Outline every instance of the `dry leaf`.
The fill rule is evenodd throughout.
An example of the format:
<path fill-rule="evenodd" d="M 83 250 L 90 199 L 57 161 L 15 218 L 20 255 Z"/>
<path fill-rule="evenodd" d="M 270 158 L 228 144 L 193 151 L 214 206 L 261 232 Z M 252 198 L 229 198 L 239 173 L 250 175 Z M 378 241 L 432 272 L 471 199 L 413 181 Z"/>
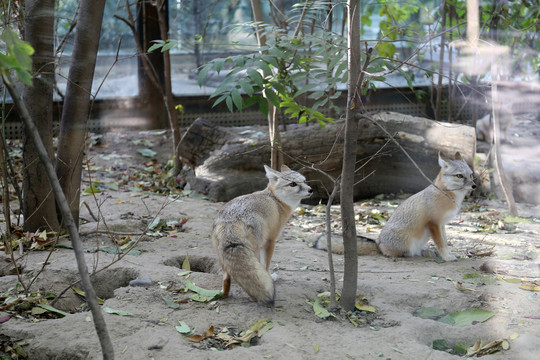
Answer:
<path fill-rule="evenodd" d="M 523 285 L 519 287 L 521 288 L 521 289 L 529 291 L 536 291 L 534 292 L 540 291 L 540 286 L 538 285 Z"/>
<path fill-rule="evenodd" d="M 187 271 L 191 270 L 190 266 L 189 257 L 187 253 L 183 261 L 181 269 L 183 270 L 187 270 Z"/>
<path fill-rule="evenodd" d="M 461 291 L 477 291 L 477 290 L 470 288 L 468 288 L 463 286 L 461 281 L 453 281 L 454 284 L 457 289 Z"/>
<path fill-rule="evenodd" d="M 199 342 L 205 339 L 206 337 L 202 335 L 194 334 L 189 336 L 188 335 L 187 339 L 193 342 Z"/>
<path fill-rule="evenodd" d="M 214 326 L 210 326 L 210 328 L 205 332 L 205 336 L 206 338 L 213 337 L 214 335 Z"/>

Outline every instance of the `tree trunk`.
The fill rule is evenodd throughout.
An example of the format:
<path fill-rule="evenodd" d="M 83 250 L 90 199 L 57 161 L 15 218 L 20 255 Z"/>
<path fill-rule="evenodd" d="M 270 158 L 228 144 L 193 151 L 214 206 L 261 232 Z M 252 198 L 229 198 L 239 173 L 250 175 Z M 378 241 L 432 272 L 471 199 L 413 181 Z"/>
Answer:
<path fill-rule="evenodd" d="M 414 193 L 426 187 L 429 183 L 411 164 L 409 160 L 393 142 L 388 142 L 388 136 L 374 121 L 386 129 L 412 157 L 429 179 L 434 179 L 439 170 L 437 162 L 438 153 L 449 156 L 459 151 L 472 168 L 476 145 L 474 128 L 465 125 L 440 123 L 427 119 L 395 113 L 383 112 L 369 116 L 373 121 L 363 121 L 360 126 L 355 155 L 359 170 L 355 173 L 353 196 L 357 199 L 372 197 L 382 193 Z M 199 117 L 184 133 L 179 148 L 181 156 L 192 164 L 196 175 L 186 179 L 193 190 L 205 193 L 214 201 L 227 201 L 237 196 L 261 189 L 266 186 L 263 165 L 267 163 L 270 153 L 269 139 L 261 132 L 260 136 L 255 138 L 236 133 L 233 129 L 219 127 Z M 303 171 L 314 191 L 313 199 L 326 199 L 333 186 L 332 180 L 308 168 L 312 165 L 336 179 L 341 175 L 343 158 L 343 120 L 333 124 L 329 124 L 323 129 L 317 126 L 290 125 L 282 134 L 284 155 L 288 166 L 298 169 L 298 164 L 311 164 Z"/>
<path fill-rule="evenodd" d="M 348 90 L 343 156 L 343 162 L 340 189 L 341 187 L 340 197 L 344 252 L 344 277 L 342 295 L 340 299 L 340 304 L 344 310 L 349 311 L 353 310 L 355 306 L 358 272 L 358 265 L 356 232 L 354 210 L 354 190 L 358 132 L 358 121 L 355 115 L 361 110 L 360 93 L 362 84 L 361 77 L 360 10 L 360 0 L 348 0 L 348 67 L 349 71 Z"/>
<path fill-rule="evenodd" d="M 87 121 L 89 114 L 90 98 L 99 42 L 100 33 L 104 10 L 105 0 L 81 0 L 79 16 L 77 23 L 72 60 L 69 72 L 60 127 L 58 146 L 56 169 L 57 174 L 69 204 L 73 217 L 78 225 L 81 177 L 82 173 L 82 161 L 84 156 L 85 140 L 87 129 Z"/>
<path fill-rule="evenodd" d="M 278 112 L 274 105 L 268 100 L 268 116 L 267 114 L 268 121 L 269 135 L 271 148 L 270 157 L 270 166 L 274 169 L 279 171 L 283 162 L 282 147 L 282 143 L 279 129 Z M 259 23 L 264 22 L 262 14 L 261 5 L 259 0 L 251 0 L 251 4 L 254 22 Z M 266 46 L 266 37 L 263 29 L 257 26 L 256 36 L 259 48 Z M 263 74 L 265 77 L 267 74 Z"/>
<path fill-rule="evenodd" d="M 86 299 L 94 320 L 94 325 L 101 345 L 103 360 L 114 360 L 114 350 L 110 338 L 97 297 L 89 276 L 82 243 L 79 237 L 77 226 L 78 221 L 75 220 L 71 214 L 68 203 L 54 170 L 53 164 L 41 139 L 37 129 L 26 107 L 23 102 L 19 100 L 19 94 L 9 78 L 9 75 L 2 74 L 3 80 L 11 95 L 18 112 L 27 129 L 28 135 L 34 143 L 40 161 L 45 170 L 44 173 L 48 179 L 55 198 L 57 201 L 59 210 L 64 219 L 64 223 L 69 233 L 73 247 L 82 284 L 86 295 Z"/>
<path fill-rule="evenodd" d="M 26 39 L 34 49 L 32 73 L 36 75 L 33 80 L 33 86 L 25 86 L 23 94 L 24 101 L 31 117 L 34 121 L 50 158 L 54 159 L 52 128 L 53 115 L 54 53 L 53 35 L 54 31 L 54 0 L 27 0 L 25 12 L 25 35 Z M 55 231 L 59 230 L 59 223 L 57 218 L 55 200 L 52 194 L 50 185 L 45 174 L 45 170 L 38 157 L 36 146 L 27 133 L 26 127 L 23 142 L 23 199 L 22 208 L 24 216 L 24 230 L 32 232 L 45 229 Z"/>
<path fill-rule="evenodd" d="M 435 118 L 437 121 L 441 121 L 442 97 L 442 83 L 444 71 L 445 50 L 446 38 L 446 4 L 446 0 L 444 0 L 441 6 L 442 19 L 441 28 L 441 38 L 438 71 L 438 82 L 436 91 L 437 93 L 436 105 L 435 114 Z M 450 94 L 451 90 L 449 85 L 448 90 Z M 450 112 L 450 107 L 448 111 Z"/>
<path fill-rule="evenodd" d="M 137 24 L 138 42 L 140 45 L 138 61 L 138 76 L 139 98 L 143 106 L 148 109 L 150 121 L 150 127 L 154 129 L 162 129 L 167 127 L 168 114 L 166 104 L 163 100 L 165 78 L 164 75 L 164 57 L 160 50 L 148 54 L 148 49 L 153 45 L 150 41 L 161 39 L 161 35 L 158 12 L 157 8 L 148 0 L 139 0 L 137 3 Z"/>
<path fill-rule="evenodd" d="M 170 127 L 172 132 L 174 161 L 174 175 L 176 176 L 182 168 L 182 162 L 178 152 L 178 144 L 180 143 L 181 137 L 180 128 L 178 122 L 178 114 L 175 108 L 172 89 L 172 76 L 170 55 L 170 51 L 168 50 L 162 53 L 164 66 L 163 70 L 164 78 L 164 103 L 166 107 Z M 169 38 L 168 33 L 169 28 L 168 23 L 168 1 L 162 0 L 157 6 L 160 31 L 160 39 L 164 41 Z"/>

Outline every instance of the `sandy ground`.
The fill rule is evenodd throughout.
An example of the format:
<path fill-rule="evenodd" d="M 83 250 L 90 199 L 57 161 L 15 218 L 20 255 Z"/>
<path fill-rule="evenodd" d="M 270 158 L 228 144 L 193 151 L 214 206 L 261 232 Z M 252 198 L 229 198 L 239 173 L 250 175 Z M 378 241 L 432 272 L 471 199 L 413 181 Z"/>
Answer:
<path fill-rule="evenodd" d="M 450 344 L 484 342 L 506 339 L 510 348 L 488 356 L 488 359 L 536 359 L 540 351 L 540 298 L 537 291 L 526 290 L 539 285 L 540 206 L 519 204 L 520 218 L 508 218 L 506 206 L 498 200 L 467 199 L 462 211 L 446 228 L 451 246 L 461 257 L 457 262 L 443 262 L 426 258 L 391 259 L 380 255 L 358 257 L 357 291 L 361 303 L 374 307 L 375 312 L 356 312 L 351 322 L 344 312 L 336 312 L 335 316 L 323 320 L 314 313 L 313 304 L 319 294 L 330 290 L 327 253 L 310 247 L 310 243 L 323 231 L 324 219 L 321 207 L 303 207 L 295 212 L 277 244 L 271 268 L 278 274 L 276 308 L 268 308 L 253 302 L 243 290 L 233 283 L 231 298 L 200 302 L 189 299 L 195 292 L 185 290 L 189 281 L 205 289 L 220 290 L 221 275 L 209 237 L 213 218 L 223 204 L 210 202 L 193 194 L 184 193 L 178 197 L 167 197 L 121 187 L 117 189 L 102 190 L 99 194 L 83 196 L 81 232 L 90 271 L 100 270 L 93 279 L 98 295 L 105 300 L 103 307 L 118 312 L 104 314 L 117 359 L 451 359 L 457 356 L 431 348 L 433 340 L 444 339 Z M 88 311 L 81 306 L 85 302 L 68 287 L 77 279 L 77 269 L 72 250 L 59 247 L 53 251 L 29 251 L 17 262 L 24 267 L 23 279 L 27 284 L 43 268 L 30 290 L 59 294 L 68 289 L 53 306 L 71 314 L 53 319 L 30 313 L 30 309 L 3 309 L 0 313 L 0 355 L 7 345 L 19 342 L 29 359 L 97 359 L 102 357 L 98 340 Z M 261 319 L 267 319 L 274 326 L 248 346 L 239 346 L 230 350 L 217 350 L 222 345 L 214 337 L 198 342 L 191 342 L 175 328 L 183 322 L 201 336 L 213 325 L 215 334 L 238 333 Z M 376 238 L 384 221 L 402 198 L 382 197 L 355 204 L 358 233 Z M 496 315 L 484 322 L 461 327 L 415 316 L 417 310 L 428 307 L 440 309 L 445 314 L 474 309 L 492 310 Z M 114 178 L 115 171 L 128 172 L 130 156 L 113 156 L 103 149 L 95 153 L 108 154 L 105 159 L 96 157 L 96 178 Z M 134 252 L 111 264 L 117 258 L 111 238 L 126 241 L 140 239 Z M 4 297 L 17 282 L 3 256 L 0 292 Z M 341 290 L 343 273 L 343 256 L 334 255 L 337 286 Z M 139 236 L 157 216 L 166 227 L 151 226 L 151 231 Z M 187 254 L 191 269 L 190 274 L 181 268 Z M 334 224 L 338 224 L 339 208 L 334 206 L 332 214 Z M 468 279 L 475 273 L 485 276 L 482 281 Z M 144 161 L 141 155 L 133 154 L 132 159 Z M 138 279 L 139 286 L 129 282 Z"/>

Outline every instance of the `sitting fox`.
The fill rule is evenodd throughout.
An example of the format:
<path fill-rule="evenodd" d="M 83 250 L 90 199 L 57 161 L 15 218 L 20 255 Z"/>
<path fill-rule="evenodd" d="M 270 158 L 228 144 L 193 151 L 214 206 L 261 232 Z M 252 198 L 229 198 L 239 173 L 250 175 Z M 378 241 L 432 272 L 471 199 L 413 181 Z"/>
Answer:
<path fill-rule="evenodd" d="M 499 105 L 498 112 L 500 131 L 500 142 L 507 142 L 508 136 L 508 129 L 514 119 L 511 103 L 504 103 Z M 486 142 L 491 143 L 493 140 L 493 126 L 492 113 L 489 113 L 480 119 L 476 121 L 476 132 L 477 140 Z"/>
<path fill-rule="evenodd" d="M 269 273 L 269 268 L 277 239 L 292 212 L 299 204 L 302 199 L 311 196 L 312 190 L 305 182 L 305 177 L 283 165 L 280 172 L 276 171 L 265 165 L 266 177 L 270 180 L 266 189 L 250 194 L 237 197 L 226 204 L 219 212 L 214 222 L 212 233 L 212 241 L 219 262 L 223 270 L 223 296 L 228 296 L 232 278 L 250 295 L 253 300 L 269 305 L 274 305 L 275 293 L 273 280 Z"/>
<path fill-rule="evenodd" d="M 439 156 L 438 161 L 441 169 L 433 184 L 437 186 L 431 185 L 405 200 L 394 212 L 382 230 L 376 241 L 364 238 L 358 242 L 358 255 L 367 255 L 379 252 L 389 257 L 409 257 L 422 255 L 422 251 L 430 236 L 434 240 L 441 258 L 447 261 L 456 260 L 456 256 L 450 252 L 448 248 L 444 226 L 452 220 L 460 210 L 461 204 L 466 194 L 475 188 L 472 171 L 458 153 L 455 154 L 455 159 L 446 161 Z M 321 235 L 314 245 L 315 248 L 324 249 L 326 245 L 326 237 Z M 332 243 L 332 251 L 339 254 L 343 254 L 343 242 Z"/>

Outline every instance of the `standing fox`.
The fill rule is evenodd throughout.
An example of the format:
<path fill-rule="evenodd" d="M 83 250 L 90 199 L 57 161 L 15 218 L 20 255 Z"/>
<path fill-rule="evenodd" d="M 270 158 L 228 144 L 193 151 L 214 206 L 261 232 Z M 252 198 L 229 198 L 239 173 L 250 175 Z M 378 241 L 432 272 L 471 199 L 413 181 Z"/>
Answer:
<path fill-rule="evenodd" d="M 391 257 L 401 257 L 420 256 L 425 245 L 431 236 L 435 243 L 441 258 L 447 261 L 456 260 L 456 256 L 449 251 L 444 226 L 456 216 L 460 209 L 462 201 L 467 193 L 475 188 L 472 171 L 458 152 L 453 160 L 444 161 L 440 155 L 438 161 L 441 169 L 434 182 L 435 186 L 431 185 L 405 200 L 395 211 L 388 221 L 375 242 L 362 240 L 358 244 L 358 255 L 366 255 L 378 252 Z M 332 250 L 336 253 L 343 254 L 343 244 L 338 242 Z M 321 236 L 313 246 L 320 249 L 325 248 Z"/>
<path fill-rule="evenodd" d="M 302 199 L 311 196 L 312 190 L 305 182 L 305 177 L 283 165 L 280 172 L 276 171 L 265 165 L 266 177 L 270 180 L 267 189 L 238 197 L 228 202 L 218 214 L 214 222 L 212 233 L 212 241 L 217 254 L 218 260 L 223 270 L 223 295 L 228 297 L 232 277 L 254 300 L 270 305 L 274 304 L 275 292 L 273 280 L 269 273 L 269 268 L 276 241 L 292 212 L 299 204 Z"/>

